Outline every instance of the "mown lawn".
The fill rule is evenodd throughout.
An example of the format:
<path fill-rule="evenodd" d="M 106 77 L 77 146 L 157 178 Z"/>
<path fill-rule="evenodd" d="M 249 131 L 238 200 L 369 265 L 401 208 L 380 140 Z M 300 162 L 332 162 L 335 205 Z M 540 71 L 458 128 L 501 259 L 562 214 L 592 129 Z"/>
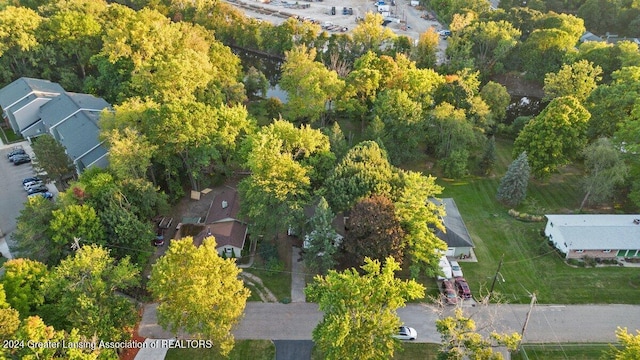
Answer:
<path fill-rule="evenodd" d="M 640 304 L 640 276 L 636 268 L 607 267 L 603 268 L 574 268 L 565 264 L 561 256 L 548 245 L 541 233 L 546 223 L 526 223 L 515 220 L 508 215 L 508 209 L 494 199 L 500 179 L 511 161 L 510 141 L 497 141 L 498 162 L 494 178 L 477 178 L 471 177 L 458 181 L 437 180 L 445 189 L 441 197 L 454 197 L 475 244 L 477 263 L 460 263 L 475 296 L 483 296 L 487 294 L 501 257 L 504 253 L 504 262 L 500 272 L 505 281 L 498 281 L 494 291 L 503 295 L 505 301 L 512 303 L 526 303 L 530 301 L 529 293 L 537 293 L 539 303 L 577 304 L 582 303 L 617 303 Z M 530 182 L 527 201 L 516 209 L 534 214 L 563 213 L 578 210 L 582 194 L 579 187 L 579 170 L 565 170 L 562 174 L 554 176 L 547 182 Z"/>
<path fill-rule="evenodd" d="M 576 360 L 586 360 L 599 359 L 604 352 L 610 349 L 610 345 L 606 344 L 570 344 L 564 344 L 542 345 L 526 344 L 520 352 L 512 355 L 512 360 L 565 360 L 569 359 Z"/>
<path fill-rule="evenodd" d="M 221 356 L 215 350 L 209 349 L 169 349 L 165 358 L 167 360 L 181 360 L 188 359 L 211 360 L 244 360 L 248 359 L 257 360 L 271 360 L 275 359 L 275 347 L 272 341 L 266 340 L 236 340 L 234 349 L 231 352 L 228 357 Z"/>

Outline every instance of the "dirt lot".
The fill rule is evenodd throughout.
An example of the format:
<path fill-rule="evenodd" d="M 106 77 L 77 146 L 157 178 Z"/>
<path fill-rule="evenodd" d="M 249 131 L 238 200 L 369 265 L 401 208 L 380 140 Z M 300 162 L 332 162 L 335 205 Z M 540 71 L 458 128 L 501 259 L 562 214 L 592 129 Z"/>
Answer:
<path fill-rule="evenodd" d="M 288 18 L 294 16 L 304 19 L 315 20 L 325 29 L 331 33 L 347 32 L 352 30 L 356 25 L 356 18 L 362 18 L 368 12 L 378 11 L 373 1 L 361 0 L 335 0 L 313 1 L 275 0 L 268 3 L 264 3 L 257 1 L 235 0 L 225 0 L 230 4 L 244 11 L 247 16 L 277 24 L 284 22 Z M 395 20 L 386 26 L 399 35 L 405 35 L 417 41 L 420 35 L 432 26 L 436 31 L 443 29 L 442 25 L 435 20 L 430 20 L 423 18 L 428 16 L 426 11 L 419 10 L 409 5 L 409 0 L 397 0 L 394 5 L 390 5 L 391 15 L 386 19 Z M 441 38 L 438 57 L 439 62 L 444 60 L 444 51 L 447 45 L 447 41 Z M 343 15 L 343 9 L 352 9 L 352 14 Z M 336 15 L 330 14 L 333 6 L 336 10 Z"/>

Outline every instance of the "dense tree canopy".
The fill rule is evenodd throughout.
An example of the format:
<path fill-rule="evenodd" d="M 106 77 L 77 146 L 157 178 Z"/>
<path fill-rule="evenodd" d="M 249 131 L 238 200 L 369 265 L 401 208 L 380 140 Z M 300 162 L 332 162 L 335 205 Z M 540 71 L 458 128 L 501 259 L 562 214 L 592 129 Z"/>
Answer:
<path fill-rule="evenodd" d="M 587 128 L 590 114 L 574 97 L 563 97 L 554 99 L 537 117 L 528 122 L 515 141 L 513 152 L 514 156 L 526 151 L 528 156 L 532 174 L 539 178 L 545 178 L 562 166 L 567 164 L 576 157 L 587 143 Z"/>
<path fill-rule="evenodd" d="M 148 288 L 159 303 L 157 311 L 159 324 L 177 335 L 182 329 L 197 337 L 212 340 L 215 347 L 224 355 L 228 354 L 234 346 L 234 340 L 231 329 L 237 322 L 242 314 L 250 294 L 238 277 L 241 270 L 235 265 L 235 259 L 224 259 L 217 254 L 215 238 L 211 237 L 205 238 L 199 247 L 194 246 L 193 237 L 186 237 L 172 242 L 165 255 L 158 260 L 153 267 Z"/>
<path fill-rule="evenodd" d="M 400 265 L 390 256 L 382 266 L 380 261 L 367 259 L 362 267 L 363 276 L 355 269 L 350 269 L 340 273 L 332 270 L 324 277 L 316 276 L 313 283 L 305 288 L 305 293 L 310 300 L 318 303 L 324 315 L 322 320 L 313 331 L 313 340 L 326 359 L 374 359 L 391 358 L 400 345 L 399 341 L 392 337 L 401 323 L 396 311 L 399 308 L 405 306 L 406 301 L 424 297 L 424 287 L 413 280 L 401 280 L 396 278 L 394 273 L 400 270 Z"/>

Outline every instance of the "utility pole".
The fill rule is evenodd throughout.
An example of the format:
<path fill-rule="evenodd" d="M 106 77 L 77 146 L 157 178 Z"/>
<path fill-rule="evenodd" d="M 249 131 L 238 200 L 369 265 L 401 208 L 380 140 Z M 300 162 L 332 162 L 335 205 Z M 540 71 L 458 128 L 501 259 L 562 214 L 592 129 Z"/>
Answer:
<path fill-rule="evenodd" d="M 501 259 L 499 263 L 498 267 L 494 276 L 493 279 L 491 287 L 490 286 L 489 300 L 491 299 L 496 281 L 497 278 L 502 265 L 503 264 L 504 254 L 502 254 Z"/>
<path fill-rule="evenodd" d="M 521 342 L 522 344 L 522 339 L 524 339 L 524 336 L 530 317 L 533 307 L 536 301 L 536 294 L 534 293 L 533 292 L 529 310 L 528 311 L 525 320 L 522 330 L 521 335 Z"/>

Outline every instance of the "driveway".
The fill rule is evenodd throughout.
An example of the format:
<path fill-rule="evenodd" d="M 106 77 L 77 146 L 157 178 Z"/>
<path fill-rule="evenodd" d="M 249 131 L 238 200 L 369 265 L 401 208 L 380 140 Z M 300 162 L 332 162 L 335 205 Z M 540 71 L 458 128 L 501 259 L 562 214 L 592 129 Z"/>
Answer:
<path fill-rule="evenodd" d="M 304 360 L 311 359 L 311 355 L 314 344 L 312 340 L 275 340 L 274 343 L 276 350 L 276 360 Z"/>

